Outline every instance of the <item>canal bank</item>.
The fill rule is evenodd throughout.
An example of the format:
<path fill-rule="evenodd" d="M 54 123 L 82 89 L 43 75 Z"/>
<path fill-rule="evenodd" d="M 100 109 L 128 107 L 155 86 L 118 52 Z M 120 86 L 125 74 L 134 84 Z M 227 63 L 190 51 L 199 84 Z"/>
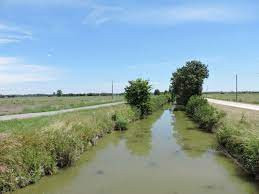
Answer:
<path fill-rule="evenodd" d="M 84 154 L 74 167 L 62 171 L 55 176 L 43 178 L 38 184 L 32 185 L 16 192 L 17 194 L 28 193 L 84 193 L 95 194 L 99 193 L 112 194 L 127 194 L 138 193 L 142 194 L 173 193 L 223 193 L 232 194 L 259 193 L 259 186 L 229 159 L 220 152 L 217 151 L 216 139 L 214 135 L 197 130 L 196 125 L 182 112 L 175 112 L 175 114 L 170 110 L 166 110 L 155 113 L 147 119 L 139 121 L 130 125 L 129 130 L 123 133 L 115 132 L 103 138 L 96 147 Z"/>

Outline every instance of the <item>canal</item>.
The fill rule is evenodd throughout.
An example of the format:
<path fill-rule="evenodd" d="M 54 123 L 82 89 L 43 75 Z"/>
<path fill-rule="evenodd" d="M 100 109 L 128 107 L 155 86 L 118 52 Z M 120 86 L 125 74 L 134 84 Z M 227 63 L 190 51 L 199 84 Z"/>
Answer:
<path fill-rule="evenodd" d="M 198 130 L 194 124 L 187 118 L 183 112 L 173 112 L 170 110 L 164 110 L 154 114 L 147 119 L 132 124 L 127 132 L 115 132 L 107 136 L 98 142 L 97 146 L 86 152 L 74 166 L 61 171 L 56 175 L 44 178 L 38 183 L 17 191 L 18 194 L 28 193 L 61 194 L 126 194 L 197 194 L 254 194 L 259 193 L 259 186 L 229 159 L 224 156 L 221 152 L 217 151 L 217 146 L 215 136 Z"/>

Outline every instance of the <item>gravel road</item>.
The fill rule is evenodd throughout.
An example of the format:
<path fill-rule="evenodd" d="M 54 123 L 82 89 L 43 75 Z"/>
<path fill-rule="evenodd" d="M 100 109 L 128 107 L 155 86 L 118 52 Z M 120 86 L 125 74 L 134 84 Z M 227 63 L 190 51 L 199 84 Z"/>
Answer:
<path fill-rule="evenodd" d="M 211 103 L 222 105 L 234 107 L 244 109 L 259 111 L 259 105 L 249 104 L 236 102 L 228 101 L 219 100 L 207 98 L 207 100 Z"/>
<path fill-rule="evenodd" d="M 82 107 L 78 108 L 69 109 L 54 111 L 47 112 L 33 113 L 20 114 L 10 115 L 0 116 L 0 121 L 4 121 L 16 119 L 24 119 L 38 117 L 44 116 L 48 116 L 55 115 L 63 113 L 72 112 L 82 110 L 86 110 L 95 109 L 99 108 L 112 106 L 122 104 L 126 102 L 117 102 L 115 103 L 110 103 L 97 105 L 91 106 Z"/>

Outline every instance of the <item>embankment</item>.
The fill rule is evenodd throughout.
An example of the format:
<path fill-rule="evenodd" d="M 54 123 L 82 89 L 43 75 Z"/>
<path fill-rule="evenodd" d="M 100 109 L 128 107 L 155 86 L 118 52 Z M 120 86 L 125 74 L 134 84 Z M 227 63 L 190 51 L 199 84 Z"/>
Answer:
<path fill-rule="evenodd" d="M 216 108 L 210 105 L 207 100 L 201 97 L 197 96 L 193 96 L 189 101 L 186 107 L 186 111 L 189 116 L 197 123 L 198 123 L 200 128 L 206 131 L 215 132 L 217 137 L 218 142 L 224 150 L 226 152 L 237 161 L 238 161 L 243 168 L 257 179 L 259 178 L 259 133 L 255 130 L 251 130 L 242 117 L 239 122 L 234 122 L 224 119 L 224 114 Z"/>

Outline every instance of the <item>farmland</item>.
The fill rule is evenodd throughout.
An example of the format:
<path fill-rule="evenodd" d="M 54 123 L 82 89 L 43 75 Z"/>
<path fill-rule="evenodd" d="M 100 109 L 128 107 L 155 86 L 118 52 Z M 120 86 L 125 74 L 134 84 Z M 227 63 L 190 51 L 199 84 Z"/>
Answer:
<path fill-rule="evenodd" d="M 0 101 L 0 115 L 6 115 L 15 114 L 28 113 L 43 112 L 59 110 L 65 109 L 82 107 L 87 106 L 100 104 L 113 102 L 122 101 L 123 100 L 123 96 L 114 96 L 114 97 L 113 101 L 111 96 L 83 96 L 79 97 L 25 97 L 5 98 L 1 98 Z"/>
<path fill-rule="evenodd" d="M 248 134 L 253 134 L 253 136 L 259 137 L 259 111 L 255 111 L 251 110 L 243 109 L 227 106 L 215 104 L 213 104 L 213 106 L 220 110 L 225 112 L 226 113 L 226 117 L 224 118 L 224 122 L 230 123 L 233 125 L 241 125 L 246 130 Z"/>
<path fill-rule="evenodd" d="M 259 93 L 255 92 L 248 93 L 248 92 L 246 93 L 238 93 L 238 102 L 241 102 L 255 104 L 259 104 Z M 236 101 L 236 94 L 234 92 L 231 92 L 227 93 L 210 93 L 204 94 L 205 97 L 210 98 L 221 100 L 234 101 Z"/>

